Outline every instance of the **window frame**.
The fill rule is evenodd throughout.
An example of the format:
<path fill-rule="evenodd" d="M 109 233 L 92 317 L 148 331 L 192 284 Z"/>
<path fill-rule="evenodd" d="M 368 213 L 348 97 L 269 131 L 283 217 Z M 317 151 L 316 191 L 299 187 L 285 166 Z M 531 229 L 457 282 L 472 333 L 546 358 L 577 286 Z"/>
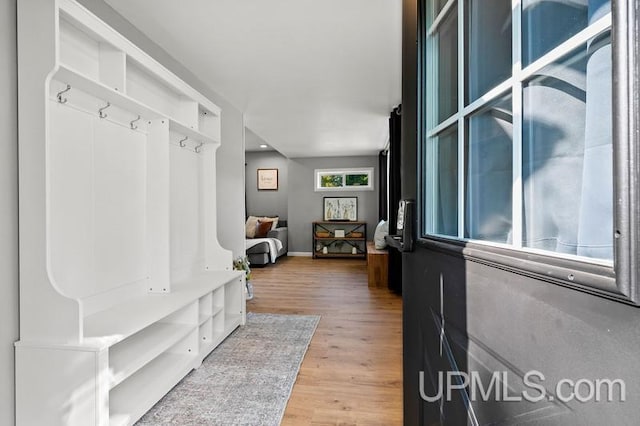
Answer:
<path fill-rule="evenodd" d="M 521 68 L 521 0 L 512 0 L 513 43 L 512 48 L 513 76 L 466 106 L 465 91 L 464 23 L 458 25 L 458 80 L 458 112 L 427 130 L 427 114 L 431 114 L 425 90 L 429 86 L 426 48 L 428 35 L 443 18 L 447 10 L 457 7 L 458 20 L 464 22 L 464 0 L 448 0 L 431 26 L 427 22 L 427 0 L 419 0 L 418 70 L 418 201 L 420 234 L 417 240 L 417 245 L 461 256 L 468 260 L 634 305 L 640 306 L 640 272 L 636 260 L 640 254 L 640 149 L 635 146 L 640 130 L 638 81 L 640 74 L 638 67 L 638 46 L 633 42 L 639 35 L 638 15 L 630 2 L 612 0 L 611 13 L 601 18 L 527 66 Z M 517 181 L 522 172 L 522 84 L 535 72 L 574 51 L 588 40 L 610 30 L 612 42 L 613 113 L 614 231 L 614 261 L 602 261 L 574 256 L 568 257 L 522 246 L 522 185 Z M 464 179 L 459 179 L 458 196 L 458 237 L 427 234 L 424 214 L 425 192 L 425 140 L 454 125 L 463 130 L 466 119 L 474 112 L 505 95 L 512 95 L 513 114 L 521 117 L 514 121 L 513 134 L 514 187 L 513 196 L 513 230 L 514 240 L 511 245 L 464 238 Z M 465 164 L 459 166 L 464 177 Z M 465 142 L 461 135 L 458 147 Z"/>
<path fill-rule="evenodd" d="M 349 191 L 369 191 L 374 190 L 374 185 L 373 181 L 374 177 L 374 167 L 367 167 L 365 168 L 350 168 L 328 169 L 314 169 L 314 188 L 315 192 Z M 342 175 L 342 186 L 336 187 L 321 187 L 321 177 L 327 175 Z M 346 181 L 348 175 L 362 175 L 365 174 L 368 176 L 368 185 L 357 185 L 347 186 Z"/>

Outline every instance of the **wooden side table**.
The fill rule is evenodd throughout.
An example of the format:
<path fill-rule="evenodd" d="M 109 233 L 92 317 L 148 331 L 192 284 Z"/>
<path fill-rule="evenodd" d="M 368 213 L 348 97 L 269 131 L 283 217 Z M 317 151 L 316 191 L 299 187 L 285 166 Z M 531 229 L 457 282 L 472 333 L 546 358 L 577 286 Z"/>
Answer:
<path fill-rule="evenodd" d="M 373 288 L 388 288 L 388 262 L 389 254 L 386 249 L 376 249 L 373 241 L 367 241 L 366 248 L 367 246 L 367 261 L 368 283 L 368 287 Z"/>

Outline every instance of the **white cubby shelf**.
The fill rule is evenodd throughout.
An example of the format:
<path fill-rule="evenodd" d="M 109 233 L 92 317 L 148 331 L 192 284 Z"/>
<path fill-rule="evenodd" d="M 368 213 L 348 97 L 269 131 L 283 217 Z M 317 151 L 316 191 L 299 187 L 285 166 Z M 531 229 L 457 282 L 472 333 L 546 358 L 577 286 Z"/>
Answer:
<path fill-rule="evenodd" d="M 237 327 L 245 324 L 244 272 L 232 270 L 232 254 L 217 241 L 216 194 L 216 151 L 221 145 L 221 111 L 219 107 L 73 0 L 19 0 L 18 7 L 20 215 L 20 339 L 16 344 L 16 424 L 132 425 Z"/>

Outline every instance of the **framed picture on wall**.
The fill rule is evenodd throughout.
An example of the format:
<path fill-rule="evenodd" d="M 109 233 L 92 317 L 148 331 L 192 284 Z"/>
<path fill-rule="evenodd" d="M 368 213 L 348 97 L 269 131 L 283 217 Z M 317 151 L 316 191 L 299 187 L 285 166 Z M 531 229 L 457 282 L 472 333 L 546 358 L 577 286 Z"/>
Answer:
<path fill-rule="evenodd" d="M 278 169 L 257 169 L 257 190 L 278 190 Z"/>
<path fill-rule="evenodd" d="M 357 221 L 357 197 L 323 197 L 323 221 Z"/>

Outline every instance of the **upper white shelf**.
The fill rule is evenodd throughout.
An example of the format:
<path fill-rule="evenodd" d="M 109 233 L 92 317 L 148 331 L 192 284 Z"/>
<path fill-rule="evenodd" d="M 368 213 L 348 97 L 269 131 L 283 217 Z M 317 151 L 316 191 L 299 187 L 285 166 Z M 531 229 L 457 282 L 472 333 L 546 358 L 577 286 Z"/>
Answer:
<path fill-rule="evenodd" d="M 119 91 L 113 89 L 65 65 L 60 65 L 58 71 L 54 74 L 54 79 L 70 85 L 72 89 L 75 88 L 93 95 L 100 98 L 113 105 L 141 116 L 146 119 L 153 119 L 164 118 L 168 120 L 170 130 L 188 137 L 192 140 L 208 144 L 221 145 L 219 141 L 196 130 L 154 109 Z"/>
<path fill-rule="evenodd" d="M 169 119 L 169 127 L 170 131 L 173 131 L 182 135 L 189 137 L 189 139 L 204 143 L 216 145 L 220 145 L 220 142 L 189 127 L 173 119 Z"/>
<path fill-rule="evenodd" d="M 93 95 L 102 99 L 107 102 L 126 110 L 140 115 L 146 119 L 154 119 L 166 117 L 156 110 L 147 106 L 128 96 L 105 85 L 90 78 L 83 74 L 64 65 L 60 65 L 53 78 L 71 86 L 72 90 L 75 88 Z"/>

